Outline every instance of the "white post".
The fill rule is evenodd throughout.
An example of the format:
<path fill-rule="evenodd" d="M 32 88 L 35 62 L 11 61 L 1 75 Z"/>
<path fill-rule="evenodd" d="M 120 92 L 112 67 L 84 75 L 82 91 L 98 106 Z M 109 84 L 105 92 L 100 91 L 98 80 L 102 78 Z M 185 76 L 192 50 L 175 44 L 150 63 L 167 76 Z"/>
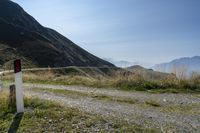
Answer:
<path fill-rule="evenodd" d="M 23 93 L 22 82 L 22 78 L 21 65 L 21 61 L 19 60 L 15 60 L 14 64 L 15 70 L 15 78 L 16 94 L 16 99 L 17 113 L 21 113 L 24 112 L 24 104 Z"/>

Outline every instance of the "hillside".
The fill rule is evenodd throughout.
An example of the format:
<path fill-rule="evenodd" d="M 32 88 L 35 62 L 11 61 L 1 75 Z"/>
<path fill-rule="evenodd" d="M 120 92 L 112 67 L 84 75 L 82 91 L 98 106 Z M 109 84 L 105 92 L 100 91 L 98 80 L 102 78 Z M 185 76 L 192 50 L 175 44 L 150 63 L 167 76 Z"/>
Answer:
<path fill-rule="evenodd" d="M 132 66 L 125 69 L 133 73 L 140 75 L 146 80 L 159 80 L 168 78 L 169 77 L 174 78 L 176 77 L 172 74 L 169 74 L 155 71 L 152 69 L 147 69 L 141 66 L 137 65 L 134 66 Z"/>
<path fill-rule="evenodd" d="M 17 58 L 22 60 L 23 65 L 22 63 L 22 65 L 28 67 L 26 68 L 37 67 L 37 66 L 32 63 L 29 59 L 24 57 L 20 54 L 18 53 L 16 49 L 13 48 L 6 45 L 0 44 L 0 68 L 7 69 L 13 69 L 13 59 Z"/>
<path fill-rule="evenodd" d="M 1 0 L 0 3 L 0 44 L 0 65 L 3 65 L 9 61 L 16 58 L 21 58 L 29 64 L 34 65 L 32 66 L 46 67 L 50 66 L 51 67 L 79 66 L 93 66 L 97 67 L 104 66 L 115 66 L 110 63 L 99 58 L 91 54 L 78 46 L 70 40 L 65 37 L 54 30 L 49 28 L 44 27 L 39 23 L 31 16 L 27 13 L 17 4 L 11 1 L 7 0 Z M 12 51 L 8 51 L 5 47 L 9 48 Z M 7 53 L 6 58 L 5 58 L 5 53 Z"/>

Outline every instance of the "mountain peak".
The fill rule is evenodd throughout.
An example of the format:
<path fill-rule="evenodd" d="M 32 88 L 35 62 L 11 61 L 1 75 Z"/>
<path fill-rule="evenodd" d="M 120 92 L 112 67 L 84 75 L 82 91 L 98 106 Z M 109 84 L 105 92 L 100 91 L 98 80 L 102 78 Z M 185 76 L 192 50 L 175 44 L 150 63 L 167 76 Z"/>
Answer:
<path fill-rule="evenodd" d="M 0 4 L 0 18 L 7 22 L 7 23 L 12 24 L 16 26 L 20 26 L 19 27 L 27 29 L 32 31 L 36 30 L 37 31 L 41 26 L 34 18 L 25 12 L 23 8 L 18 5 L 18 4 L 13 2 L 9 0 L 3 0 Z"/>
<path fill-rule="evenodd" d="M 0 8 L 1 6 L 0 10 L 3 11 L 8 11 L 11 16 L 12 15 L 13 15 L 17 13 L 19 12 L 18 11 L 23 10 L 18 4 L 9 0 L 1 0 L 0 3 Z M 12 14 L 11 13 L 11 11 L 15 11 L 17 11 L 18 12 L 13 12 L 12 13 Z M 3 13 L 7 15 L 7 13 L 5 12 Z M 3 14 L 2 12 L 1 14 Z"/>
<path fill-rule="evenodd" d="M 145 69 L 145 68 L 139 65 L 135 65 L 133 66 L 127 68 L 129 69 Z"/>

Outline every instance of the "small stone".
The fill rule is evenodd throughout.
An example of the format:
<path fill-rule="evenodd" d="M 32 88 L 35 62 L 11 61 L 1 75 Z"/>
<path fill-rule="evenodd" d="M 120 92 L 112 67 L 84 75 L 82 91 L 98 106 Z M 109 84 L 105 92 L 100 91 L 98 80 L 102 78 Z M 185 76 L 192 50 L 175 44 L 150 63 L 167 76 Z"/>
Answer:
<path fill-rule="evenodd" d="M 149 119 L 152 119 L 154 117 L 149 117 Z"/>

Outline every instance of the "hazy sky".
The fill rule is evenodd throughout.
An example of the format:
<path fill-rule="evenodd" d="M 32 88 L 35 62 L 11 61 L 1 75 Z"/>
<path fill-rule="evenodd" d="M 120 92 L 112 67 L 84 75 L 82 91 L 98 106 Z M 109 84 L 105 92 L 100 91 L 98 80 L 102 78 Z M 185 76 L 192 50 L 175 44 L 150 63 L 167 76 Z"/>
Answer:
<path fill-rule="evenodd" d="M 191 56 L 200 55 L 200 0 L 12 0 L 19 4 L 30 14 L 35 18 L 43 25 L 55 29 L 80 46 L 92 53 L 102 58 L 112 58 L 118 60 L 136 61 L 150 63 L 157 63 L 169 61 L 175 58 L 186 56 Z"/>

